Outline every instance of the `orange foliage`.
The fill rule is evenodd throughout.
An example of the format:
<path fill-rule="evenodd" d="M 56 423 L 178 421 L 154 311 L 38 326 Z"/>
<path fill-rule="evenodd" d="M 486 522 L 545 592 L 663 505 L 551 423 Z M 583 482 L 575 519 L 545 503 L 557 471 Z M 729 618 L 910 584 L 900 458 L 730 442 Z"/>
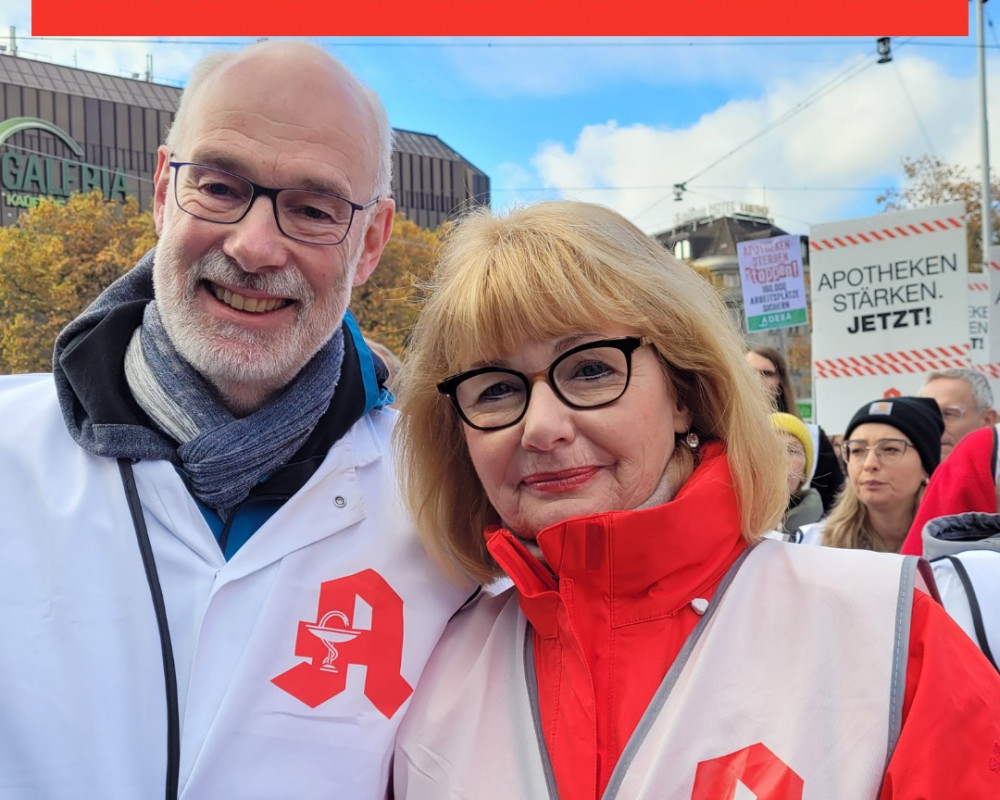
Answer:
<path fill-rule="evenodd" d="M 935 156 L 925 155 L 916 159 L 905 158 L 902 165 L 906 179 L 906 185 L 899 190 L 889 189 L 875 200 L 887 211 L 902 210 L 957 201 L 964 203 L 966 215 L 969 271 L 980 272 L 983 266 L 982 249 L 982 172 L 974 177 L 962 166 L 950 164 Z M 1000 205 L 996 202 L 1000 195 L 1000 183 L 991 171 L 992 232 L 995 237 L 1000 225 Z"/>
<path fill-rule="evenodd" d="M 51 370 L 52 346 L 59 331 L 82 311 L 107 285 L 134 265 L 156 240 L 151 212 L 140 212 L 134 198 L 121 205 L 106 202 L 99 192 L 73 195 L 63 204 L 47 199 L 19 218 L 16 225 L 0 229 L 0 373 L 38 372 Z"/>
<path fill-rule="evenodd" d="M 392 236 L 383 253 L 375 271 L 366 283 L 354 289 L 350 307 L 366 337 L 383 344 L 396 354 L 401 354 L 420 309 L 415 283 L 430 277 L 440 244 L 442 230 L 430 231 L 422 228 L 399 212 L 394 219 Z"/>

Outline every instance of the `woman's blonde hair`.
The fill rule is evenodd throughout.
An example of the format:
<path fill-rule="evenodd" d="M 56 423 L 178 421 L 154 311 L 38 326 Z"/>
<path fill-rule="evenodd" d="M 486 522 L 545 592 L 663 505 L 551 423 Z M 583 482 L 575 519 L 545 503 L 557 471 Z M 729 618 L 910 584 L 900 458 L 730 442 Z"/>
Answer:
<path fill-rule="evenodd" d="M 870 523 L 867 508 L 854 491 L 848 478 L 845 483 L 822 529 L 821 541 L 823 545 L 848 549 L 861 549 L 882 552 L 898 552 L 898 548 L 894 548 L 891 543 L 885 541 L 873 528 Z M 911 519 L 915 518 L 917 510 L 926 485 L 922 483 L 914 498 Z"/>
<path fill-rule="evenodd" d="M 762 385 L 745 361 L 743 345 L 720 298 L 706 281 L 615 211 L 596 205 L 561 200 L 520 208 L 493 216 L 487 209 L 468 214 L 446 237 L 424 307 L 413 332 L 398 382 L 402 417 L 396 433 L 405 496 L 429 551 L 484 581 L 501 573 L 484 545 L 484 527 L 500 522 L 480 483 L 466 447 L 463 425 L 448 398 L 438 393 L 435 384 L 455 372 L 517 351 L 525 342 L 610 327 L 630 329 L 649 338 L 662 359 L 679 403 L 692 413 L 692 428 L 704 440 L 719 440 L 726 443 L 744 538 L 752 542 L 779 521 L 787 502 L 783 445 L 767 419 L 771 409 Z M 680 445 L 668 465 L 674 486 L 682 485 L 695 466 L 689 447 Z"/>

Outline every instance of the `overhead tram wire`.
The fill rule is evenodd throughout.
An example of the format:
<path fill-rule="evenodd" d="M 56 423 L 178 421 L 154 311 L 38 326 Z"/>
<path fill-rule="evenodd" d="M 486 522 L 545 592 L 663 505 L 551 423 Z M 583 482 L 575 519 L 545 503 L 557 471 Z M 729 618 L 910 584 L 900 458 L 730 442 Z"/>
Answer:
<path fill-rule="evenodd" d="M 376 41 L 313 36 L 304 38 L 322 41 L 324 45 L 342 48 L 368 47 L 381 48 L 425 47 L 432 48 L 626 48 L 681 48 L 744 47 L 748 48 L 767 47 L 839 46 L 867 43 L 871 37 L 804 40 L 746 40 L 728 41 L 724 39 L 670 40 L 631 40 L 626 37 L 612 41 L 588 40 L 574 41 L 561 37 L 553 39 L 540 39 L 536 37 L 525 39 L 486 39 L 470 41 L 466 39 L 408 41 L 405 36 Z M 18 41 L 55 42 L 81 42 L 213 47 L 242 46 L 248 41 L 257 38 L 251 36 L 223 39 L 124 37 L 111 36 L 95 37 L 79 36 L 75 37 L 18 35 Z M 956 42 L 937 42 L 919 41 L 919 47 L 976 47 L 972 44 Z"/>
<path fill-rule="evenodd" d="M 687 179 L 674 185 L 674 196 L 679 200 L 683 192 L 689 192 L 688 184 L 715 167 L 745 147 L 807 108 L 823 97 L 863 72 L 877 63 L 869 54 L 860 57 L 843 71 L 829 80 L 810 95 L 756 133 Z M 671 195 L 665 195 L 637 215 L 635 219 L 642 217 L 669 197 Z"/>
<path fill-rule="evenodd" d="M 694 196 L 702 198 L 708 201 L 722 202 L 726 202 L 729 198 L 711 194 L 699 189 L 695 189 L 690 192 Z M 779 210 L 772 212 L 774 217 L 778 217 L 807 226 L 807 227 L 815 223 L 811 220 L 804 220 L 787 213 L 783 212 Z"/>
<path fill-rule="evenodd" d="M 864 192 L 881 191 L 886 187 L 880 186 L 801 186 L 748 184 L 710 185 L 701 184 L 698 188 L 702 190 L 736 190 L 759 189 L 778 192 Z M 613 185 L 591 186 L 499 186 L 494 189 L 498 192 L 585 192 L 634 191 L 664 191 L 672 187 L 660 184 L 658 185 Z"/>
<path fill-rule="evenodd" d="M 924 139 L 930 154 L 936 156 L 936 152 L 928 131 L 924 123 L 917 107 L 903 79 L 901 71 L 897 66 L 893 71 L 895 74 L 901 89 L 907 101 L 914 116 L 917 125 Z"/>
<path fill-rule="evenodd" d="M 885 186 L 780 186 L 740 185 L 701 185 L 695 189 L 688 190 L 689 194 L 711 201 L 726 202 L 730 197 L 712 194 L 705 190 L 763 190 L 771 192 L 862 192 L 867 193 L 884 191 Z M 549 187 L 496 187 L 496 193 L 507 192 L 539 195 L 544 193 L 545 199 L 550 195 L 565 198 L 569 195 L 570 199 L 580 199 L 585 192 L 648 190 L 662 191 L 666 186 L 654 186 Z M 775 216 L 807 226 L 814 224 L 815 220 L 805 220 L 778 209 L 773 210 Z M 628 218 L 638 224 L 639 214 Z M 578 196 L 572 193 L 582 193 Z"/>
<path fill-rule="evenodd" d="M 801 101 L 776 119 L 766 125 L 759 131 L 687 179 L 683 184 L 693 181 L 747 146 L 787 121 L 851 79 L 865 70 L 873 66 L 875 62 L 870 61 L 870 57 L 866 56 L 860 59 L 822 86 L 812 95 Z"/>

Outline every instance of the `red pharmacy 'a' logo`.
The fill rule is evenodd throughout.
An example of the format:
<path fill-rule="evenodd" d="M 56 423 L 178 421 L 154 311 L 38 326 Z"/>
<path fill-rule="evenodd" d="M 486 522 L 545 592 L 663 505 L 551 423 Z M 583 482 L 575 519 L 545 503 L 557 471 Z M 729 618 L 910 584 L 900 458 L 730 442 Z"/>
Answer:
<path fill-rule="evenodd" d="M 746 748 L 698 764 L 691 800 L 733 800 L 737 798 L 753 797 L 757 800 L 802 800 L 804 781 L 787 765 L 762 743 L 757 743 Z"/>
<path fill-rule="evenodd" d="M 403 600 L 377 572 L 367 569 L 361 572 L 321 584 L 316 621 L 299 621 L 294 654 L 307 660 L 271 679 L 273 684 L 313 708 L 339 694 L 345 689 L 349 664 L 367 666 L 364 694 L 383 715 L 390 719 L 412 693 L 412 688 L 400 674 L 403 638 Z"/>

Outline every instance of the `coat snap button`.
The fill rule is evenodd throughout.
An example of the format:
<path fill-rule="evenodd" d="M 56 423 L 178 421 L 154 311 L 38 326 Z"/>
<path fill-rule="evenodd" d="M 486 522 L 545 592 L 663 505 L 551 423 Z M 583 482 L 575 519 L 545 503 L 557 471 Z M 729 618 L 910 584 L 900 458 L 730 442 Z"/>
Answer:
<path fill-rule="evenodd" d="M 344 508 L 346 505 L 346 499 L 342 496 L 337 495 L 334 499 L 334 505 L 338 508 Z"/>

